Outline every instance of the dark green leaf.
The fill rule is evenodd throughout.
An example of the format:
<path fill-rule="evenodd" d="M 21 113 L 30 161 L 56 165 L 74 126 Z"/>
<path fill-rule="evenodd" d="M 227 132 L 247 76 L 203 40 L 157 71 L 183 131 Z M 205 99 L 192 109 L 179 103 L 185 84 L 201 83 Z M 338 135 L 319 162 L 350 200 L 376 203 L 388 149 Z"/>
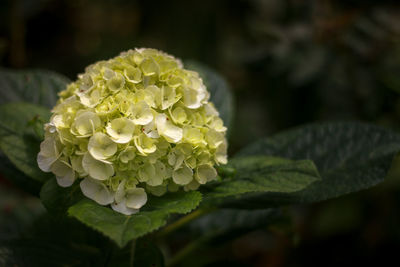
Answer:
<path fill-rule="evenodd" d="M 69 79 L 61 75 L 50 71 L 40 70 L 17 71 L 13 70 L 0 69 L 0 91 L 2 96 L 0 100 L 0 104 L 11 102 L 28 102 L 45 106 L 52 108 L 55 104 L 58 98 L 57 93 L 60 91 L 65 89 L 67 84 L 70 82 Z"/>
<path fill-rule="evenodd" d="M 37 181 L 42 182 L 48 179 L 49 176 L 42 172 L 37 165 L 36 158 L 39 151 L 42 132 L 38 132 L 38 129 L 34 126 L 35 122 L 42 121 L 48 121 L 50 114 L 49 110 L 46 108 L 26 103 L 11 103 L 0 106 L 0 149 L 21 172 Z M 13 179 L 13 177 L 8 178 Z"/>
<path fill-rule="evenodd" d="M 203 234 L 213 234 L 213 235 L 225 233 L 235 230 L 250 229 L 255 229 L 261 226 L 265 226 L 272 222 L 281 212 L 277 209 L 271 209 L 250 210 L 226 209 L 217 210 L 198 219 L 193 222 L 190 226 L 192 231 Z"/>
<path fill-rule="evenodd" d="M 268 157 L 263 156 L 257 157 L 244 157 L 232 159 L 228 166 L 235 168 L 238 172 L 233 179 L 225 179 L 220 182 L 202 188 L 204 199 L 204 205 L 216 205 L 232 207 L 259 208 L 267 208 L 266 204 L 261 200 L 255 206 L 254 203 L 247 204 L 247 200 L 259 197 L 271 192 L 277 192 L 289 195 L 295 192 L 300 191 L 319 179 L 319 174 L 313 162 L 308 160 L 294 161 L 282 158 Z"/>
<path fill-rule="evenodd" d="M 234 102 L 230 87 L 224 78 L 212 69 L 200 63 L 193 61 L 188 61 L 185 65 L 186 68 L 191 69 L 198 72 L 202 78 L 205 85 L 210 93 L 210 99 L 217 109 L 219 111 L 220 115 L 228 129 L 233 125 L 231 125 L 234 115 Z"/>
<path fill-rule="evenodd" d="M 269 138 L 263 139 L 247 147 L 238 153 L 238 157 L 253 155 L 267 155 L 285 157 L 293 159 L 310 159 L 314 161 L 323 179 L 292 195 L 273 194 L 266 196 L 269 201 L 282 204 L 319 201 L 339 196 L 371 187 L 383 181 L 391 164 L 393 157 L 400 149 L 400 135 L 380 127 L 361 123 L 333 123 L 309 125 L 279 134 Z"/>
<path fill-rule="evenodd" d="M 101 206 L 90 200 L 83 200 L 69 208 L 68 213 L 85 224 L 101 232 L 113 240 L 121 247 L 125 246 L 130 240 L 140 237 L 153 231 L 159 228 L 165 224 L 168 217 L 171 213 L 185 214 L 197 207 L 201 200 L 201 193 L 193 191 L 191 192 L 180 192 L 168 194 L 164 196 L 150 199 L 145 209 L 133 215 L 128 216 L 118 213 L 107 207 Z"/>
<path fill-rule="evenodd" d="M 16 168 L 14 164 L 0 151 L 0 171 L 3 176 L 23 190 L 34 195 L 38 195 L 40 191 L 42 184 L 39 182 L 30 178 L 25 174 Z"/>
<path fill-rule="evenodd" d="M 71 218 L 61 217 L 52 217 L 44 215 L 22 232 L 20 237 L 12 240 L 0 240 L 0 266 L 99 266 L 105 266 L 108 260 L 107 258 L 110 251 L 109 241 L 94 231 Z"/>
<path fill-rule="evenodd" d="M 71 187 L 64 188 L 59 186 L 55 178 L 51 178 L 43 186 L 40 192 L 40 197 L 43 204 L 47 210 L 53 213 L 65 214 L 69 207 L 73 205 L 84 198 L 79 185 L 78 181 L 74 183 Z"/>

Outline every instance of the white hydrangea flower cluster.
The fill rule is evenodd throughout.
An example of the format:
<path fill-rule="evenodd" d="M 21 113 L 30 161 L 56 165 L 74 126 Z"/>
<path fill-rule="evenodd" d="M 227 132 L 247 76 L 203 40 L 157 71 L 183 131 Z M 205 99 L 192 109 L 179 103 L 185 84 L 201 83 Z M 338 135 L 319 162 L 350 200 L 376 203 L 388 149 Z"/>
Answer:
<path fill-rule="evenodd" d="M 81 179 L 80 187 L 84 195 L 102 205 L 110 205 L 117 212 L 129 215 L 138 211 L 147 202 L 147 193 L 159 196 L 168 191 L 177 191 L 181 186 L 185 190 L 193 190 L 217 177 L 217 173 L 214 166 L 227 163 L 227 144 L 225 136 L 226 128 L 213 104 L 209 102 L 209 94 L 198 73 L 184 69 L 180 61 L 169 55 L 153 49 L 137 49 L 124 52 L 111 60 L 98 62 L 86 68 L 86 72 L 59 94 L 60 100 L 54 108 L 50 122 L 45 125 L 45 139 L 41 144 L 37 159 L 39 167 L 44 171 L 54 173 L 59 185 L 63 187 L 71 186 L 77 179 Z"/>

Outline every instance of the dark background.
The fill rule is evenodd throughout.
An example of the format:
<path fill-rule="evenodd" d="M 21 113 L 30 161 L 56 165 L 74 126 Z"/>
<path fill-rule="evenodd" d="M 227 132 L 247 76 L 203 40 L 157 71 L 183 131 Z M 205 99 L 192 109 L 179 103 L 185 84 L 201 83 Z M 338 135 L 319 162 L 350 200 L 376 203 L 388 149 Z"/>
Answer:
<path fill-rule="evenodd" d="M 53 70 L 74 79 L 90 63 L 115 56 L 121 51 L 137 47 L 150 47 L 160 49 L 184 60 L 192 59 L 211 66 L 223 75 L 231 86 L 236 100 L 236 113 L 231 137 L 229 141 L 231 154 L 254 140 L 301 124 L 319 121 L 355 120 L 374 123 L 400 131 L 400 4 L 395 1 L 340 0 L 253 0 L 247 1 L 231 0 L 177 1 L 35 0 L 1 0 L 0 5 L 0 66 L 8 68 L 39 68 Z M 374 189 L 322 203 L 287 209 L 285 221 L 246 234 L 219 245 L 218 253 L 203 254 L 214 267 L 227 262 L 232 266 L 376 266 L 394 260 L 400 248 L 400 201 L 398 171 L 394 170 L 386 183 Z M 3 181 L 0 187 L 0 202 L 2 210 L 0 225 L 25 216 L 15 211 L 16 207 L 29 206 L 34 200 L 17 191 Z"/>

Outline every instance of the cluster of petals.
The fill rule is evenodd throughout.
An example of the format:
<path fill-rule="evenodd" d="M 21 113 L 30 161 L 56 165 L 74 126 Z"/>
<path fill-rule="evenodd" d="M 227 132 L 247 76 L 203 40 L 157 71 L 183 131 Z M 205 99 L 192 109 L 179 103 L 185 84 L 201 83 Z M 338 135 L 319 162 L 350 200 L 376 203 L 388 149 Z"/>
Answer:
<path fill-rule="evenodd" d="M 41 145 L 37 159 L 39 167 L 44 171 L 53 173 L 56 177 L 58 184 L 63 187 L 69 187 L 77 181 L 84 195 L 102 205 L 110 205 L 115 211 L 128 215 L 135 213 L 146 203 L 148 193 L 159 197 L 169 191 L 174 192 L 178 190 L 195 190 L 201 185 L 213 180 L 218 176 L 214 165 L 227 163 L 227 154 L 226 129 L 217 111 L 209 99 L 209 94 L 197 72 L 184 69 L 182 63 L 174 57 L 154 49 L 136 49 L 127 51 L 108 61 L 101 61 L 87 67 L 85 73 L 78 76 L 78 80 L 68 85 L 67 89 L 59 93 L 59 101 L 52 111 L 50 122 L 45 125 L 45 138 Z"/>

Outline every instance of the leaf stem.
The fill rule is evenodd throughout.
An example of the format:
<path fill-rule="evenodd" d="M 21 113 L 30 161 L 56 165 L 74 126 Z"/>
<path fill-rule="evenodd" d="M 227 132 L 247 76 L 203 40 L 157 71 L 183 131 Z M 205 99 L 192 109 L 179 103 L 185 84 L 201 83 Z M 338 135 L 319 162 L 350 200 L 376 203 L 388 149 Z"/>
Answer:
<path fill-rule="evenodd" d="M 157 238 L 160 239 L 166 236 L 180 228 L 186 224 L 199 217 L 212 211 L 214 209 L 197 209 L 197 210 L 182 217 L 176 221 L 170 224 L 164 228 L 157 234 Z"/>

